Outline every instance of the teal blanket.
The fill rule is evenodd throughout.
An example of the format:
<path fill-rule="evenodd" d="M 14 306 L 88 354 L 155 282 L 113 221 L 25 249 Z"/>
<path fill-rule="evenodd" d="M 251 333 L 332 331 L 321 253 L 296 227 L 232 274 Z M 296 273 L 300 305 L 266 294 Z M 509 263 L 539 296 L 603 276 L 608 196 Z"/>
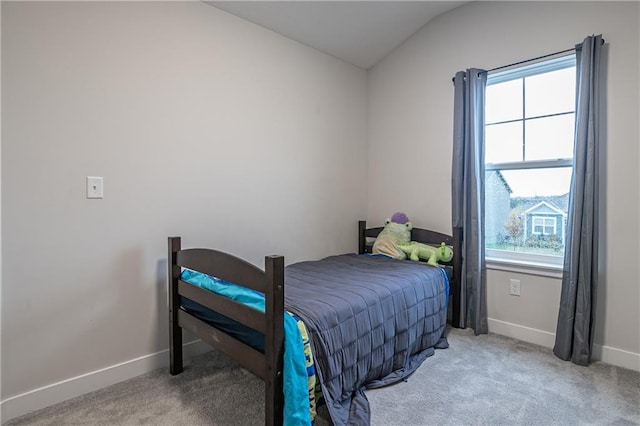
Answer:
<path fill-rule="evenodd" d="M 311 423 L 308 387 L 308 379 L 302 338 L 295 319 L 289 313 L 285 312 L 284 319 L 284 338 L 283 377 L 284 397 L 285 401 L 284 408 L 284 425 L 289 426 L 310 425 Z M 265 299 L 262 293 L 203 274 L 189 270 L 184 270 L 181 276 L 182 280 L 226 297 L 262 312 L 265 312 Z"/>

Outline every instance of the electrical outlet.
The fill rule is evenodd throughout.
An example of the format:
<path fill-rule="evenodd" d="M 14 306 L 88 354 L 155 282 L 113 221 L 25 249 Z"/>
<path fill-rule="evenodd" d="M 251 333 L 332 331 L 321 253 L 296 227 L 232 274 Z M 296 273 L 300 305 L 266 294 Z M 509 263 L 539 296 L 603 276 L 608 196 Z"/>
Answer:
<path fill-rule="evenodd" d="M 510 295 L 520 296 L 520 280 L 512 279 L 509 280 L 510 286 Z"/>
<path fill-rule="evenodd" d="M 87 191 L 87 199 L 103 199 L 103 177 L 97 177 L 87 176 L 87 183 L 86 187 Z"/>

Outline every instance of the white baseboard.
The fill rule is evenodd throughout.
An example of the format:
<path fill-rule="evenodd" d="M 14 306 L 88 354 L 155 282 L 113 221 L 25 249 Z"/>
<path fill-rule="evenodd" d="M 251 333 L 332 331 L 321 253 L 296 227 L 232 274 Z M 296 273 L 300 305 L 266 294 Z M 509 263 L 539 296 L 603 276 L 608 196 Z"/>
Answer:
<path fill-rule="evenodd" d="M 169 349 L 144 356 L 82 375 L 26 392 L 6 399 L 0 402 L 1 423 L 26 414 L 105 387 L 169 365 Z M 212 347 L 203 342 L 199 340 L 183 344 L 183 357 L 187 359 L 210 351 Z"/>
<path fill-rule="evenodd" d="M 640 372 L 640 354 L 624 350 L 603 345 L 593 344 L 592 359 L 601 361 L 605 363 Z"/>
<path fill-rule="evenodd" d="M 488 321 L 489 331 L 493 333 L 502 335 L 542 346 L 549 348 L 553 348 L 555 341 L 555 334 L 549 332 L 520 325 L 489 318 Z M 594 344 L 592 355 L 592 359 L 616 366 L 636 371 L 640 371 L 640 354 L 627 351 L 609 346 Z"/>
<path fill-rule="evenodd" d="M 555 341 L 555 334 L 540 330 L 516 324 L 511 323 L 489 318 L 488 323 L 489 332 L 509 337 L 543 346 L 549 348 L 553 348 Z"/>

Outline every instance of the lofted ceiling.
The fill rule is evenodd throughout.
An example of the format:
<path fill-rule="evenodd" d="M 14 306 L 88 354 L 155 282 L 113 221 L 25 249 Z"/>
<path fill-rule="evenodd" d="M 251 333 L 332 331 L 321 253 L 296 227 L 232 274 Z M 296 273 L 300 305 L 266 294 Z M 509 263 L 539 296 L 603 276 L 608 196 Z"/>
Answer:
<path fill-rule="evenodd" d="M 269 29 L 282 35 L 334 56 L 363 69 L 369 69 L 428 22 L 437 16 L 468 2 L 464 1 L 205 1 L 210 5 Z"/>

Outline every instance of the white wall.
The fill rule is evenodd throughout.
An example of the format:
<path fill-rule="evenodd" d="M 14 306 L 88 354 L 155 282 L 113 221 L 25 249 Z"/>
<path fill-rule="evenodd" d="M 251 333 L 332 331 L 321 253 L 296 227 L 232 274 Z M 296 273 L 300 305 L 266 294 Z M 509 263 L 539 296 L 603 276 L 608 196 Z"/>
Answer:
<path fill-rule="evenodd" d="M 357 222 L 366 210 L 366 72 L 200 2 L 2 2 L 2 334 L 2 400 L 10 401 L 40 388 L 167 349 L 166 238 L 181 234 L 184 246 L 208 246 L 235 253 L 262 267 L 265 254 L 283 254 L 288 263 L 356 249 Z M 104 200 L 85 199 L 85 176 L 104 176 Z"/>
<path fill-rule="evenodd" d="M 603 264 L 598 295 L 595 355 L 611 363 L 640 370 L 639 216 L 639 128 L 639 6 L 637 2 L 474 2 L 460 7 L 433 20 L 369 72 L 369 172 L 368 221 L 380 222 L 395 210 L 404 210 L 416 225 L 433 228 L 446 232 L 450 230 L 450 192 L 453 92 L 451 80 L 456 71 L 472 67 L 487 69 L 570 48 L 588 35 L 602 33 L 608 44 L 607 125 L 605 189 L 604 193 Z M 548 345 L 553 344 L 560 292 L 560 279 L 491 270 L 488 274 L 488 306 L 491 330 Z M 522 295 L 518 297 L 508 295 L 508 278 L 520 278 Z"/>

